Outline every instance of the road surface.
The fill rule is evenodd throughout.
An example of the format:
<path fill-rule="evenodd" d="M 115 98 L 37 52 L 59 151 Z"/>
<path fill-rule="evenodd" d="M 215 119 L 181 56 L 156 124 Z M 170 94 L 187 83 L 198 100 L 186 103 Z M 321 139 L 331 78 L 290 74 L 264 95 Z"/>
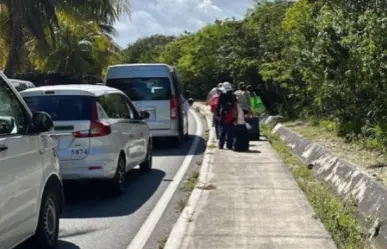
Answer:
<path fill-rule="evenodd" d="M 131 171 L 128 176 L 129 180 L 128 189 L 122 197 L 110 197 L 106 194 L 106 190 L 102 184 L 69 185 L 65 187 L 66 199 L 64 211 L 60 222 L 59 249 L 127 249 L 146 220 L 168 187 L 172 183 L 175 176 L 184 162 L 191 161 L 185 177 L 189 174 L 190 170 L 195 164 L 204 148 L 204 140 L 196 135 L 199 128 L 204 132 L 200 117 L 196 117 L 190 112 L 189 119 L 189 129 L 190 137 L 181 148 L 177 149 L 166 148 L 166 144 L 160 141 L 154 150 L 153 169 L 150 173 L 141 174 L 137 168 Z M 143 237 L 149 233 L 149 238 L 143 249 L 157 249 L 158 241 L 169 232 L 178 217 L 178 213 L 176 209 L 177 202 L 184 195 L 178 187 L 174 195 L 153 232 L 143 231 L 136 237 Z M 193 151 L 192 144 L 198 144 L 197 148 Z M 23 245 L 22 249 L 30 249 Z M 192 154 L 192 159 L 188 154 Z"/>

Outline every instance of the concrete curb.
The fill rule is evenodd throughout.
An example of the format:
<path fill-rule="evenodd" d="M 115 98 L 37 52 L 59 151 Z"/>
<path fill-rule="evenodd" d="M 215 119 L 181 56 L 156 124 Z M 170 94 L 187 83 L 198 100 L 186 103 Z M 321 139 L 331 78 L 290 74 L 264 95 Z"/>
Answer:
<path fill-rule="evenodd" d="M 359 221 L 363 228 L 368 230 L 368 234 L 370 238 L 378 248 L 387 248 L 387 228 L 386 224 L 387 212 L 387 188 L 373 177 L 360 169 L 357 165 L 337 157 L 321 145 L 311 142 L 283 125 L 277 122 L 276 126 L 273 128 L 272 133 L 278 135 L 283 142 L 288 146 L 297 157 L 311 169 L 313 174 L 317 179 L 325 181 L 337 194 L 343 198 L 354 198 L 356 202 L 356 209 L 358 213 Z M 265 123 L 271 119 L 266 118 Z"/>
<path fill-rule="evenodd" d="M 216 148 L 211 148 L 210 144 L 212 144 L 215 139 L 215 135 L 213 130 L 211 127 L 211 119 L 206 113 L 202 105 L 198 104 L 194 104 L 194 107 L 198 107 L 205 116 L 207 122 L 207 126 L 209 130 L 209 138 L 207 142 L 207 146 L 200 170 L 200 173 L 198 182 L 190 196 L 187 204 L 180 215 L 172 230 L 164 247 L 164 249 L 181 249 L 186 231 L 190 222 L 192 222 L 192 217 L 194 216 L 197 204 L 202 196 L 205 187 L 207 187 L 209 183 L 209 174 L 211 171 L 213 165 L 214 153 L 216 150 Z"/>

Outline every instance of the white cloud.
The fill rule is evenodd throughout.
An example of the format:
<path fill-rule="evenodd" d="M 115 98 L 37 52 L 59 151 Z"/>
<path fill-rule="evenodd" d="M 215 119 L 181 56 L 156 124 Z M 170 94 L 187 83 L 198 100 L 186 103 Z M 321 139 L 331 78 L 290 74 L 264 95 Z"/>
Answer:
<path fill-rule="evenodd" d="M 134 41 L 139 38 L 155 34 L 176 35 L 186 30 L 192 32 L 197 30 L 217 19 L 234 18 L 242 18 L 248 8 L 253 6 L 254 0 L 139 0 L 132 0 L 132 11 L 131 18 L 125 17 L 121 17 L 120 21 L 115 26 L 119 34 L 116 40 L 118 44 L 124 47 L 129 43 Z M 147 5 L 143 3 L 147 1 Z"/>

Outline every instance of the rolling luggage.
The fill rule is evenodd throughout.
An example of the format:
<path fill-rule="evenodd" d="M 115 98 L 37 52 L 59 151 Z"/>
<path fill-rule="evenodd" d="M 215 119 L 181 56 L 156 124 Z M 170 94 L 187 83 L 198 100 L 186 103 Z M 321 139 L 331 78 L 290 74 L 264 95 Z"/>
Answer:
<path fill-rule="evenodd" d="M 255 140 L 260 140 L 260 135 L 259 118 L 257 117 L 249 117 L 251 118 L 247 118 L 246 121 L 252 128 L 249 131 L 248 130 L 250 139 Z"/>
<path fill-rule="evenodd" d="M 248 130 L 246 127 L 246 125 L 236 125 L 234 128 L 234 133 L 233 150 L 242 152 L 243 151 L 248 151 L 249 149 L 249 135 Z"/>

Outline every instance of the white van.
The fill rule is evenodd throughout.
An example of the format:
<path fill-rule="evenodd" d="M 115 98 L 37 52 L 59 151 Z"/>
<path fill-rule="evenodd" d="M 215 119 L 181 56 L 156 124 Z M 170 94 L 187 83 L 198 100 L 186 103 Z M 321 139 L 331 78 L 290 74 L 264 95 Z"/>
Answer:
<path fill-rule="evenodd" d="M 35 86 L 32 82 L 23 80 L 15 79 L 9 79 L 9 80 L 19 92 L 25 90 L 25 89 L 34 88 Z"/>
<path fill-rule="evenodd" d="M 56 153 L 54 141 L 50 138 L 48 133 L 53 129 L 54 125 L 50 116 L 43 112 L 31 112 L 16 89 L 0 71 L 0 249 L 11 249 L 28 239 L 27 244 L 32 246 L 27 248 L 54 249 L 57 243 L 59 228 L 59 219 L 63 205 L 63 190 L 60 176 L 59 161 Z"/>
<path fill-rule="evenodd" d="M 183 140 L 184 136 L 188 136 L 188 110 L 182 107 L 187 100 L 183 96 L 179 88 L 179 80 L 177 74 L 176 69 L 166 64 L 123 64 L 119 65 L 113 65 L 108 68 L 104 83 L 108 86 L 119 89 L 125 93 L 136 106 L 138 110 L 147 111 L 151 116 L 146 120 L 151 130 L 152 137 L 165 137 L 170 138 L 175 146 L 179 147 Z"/>

